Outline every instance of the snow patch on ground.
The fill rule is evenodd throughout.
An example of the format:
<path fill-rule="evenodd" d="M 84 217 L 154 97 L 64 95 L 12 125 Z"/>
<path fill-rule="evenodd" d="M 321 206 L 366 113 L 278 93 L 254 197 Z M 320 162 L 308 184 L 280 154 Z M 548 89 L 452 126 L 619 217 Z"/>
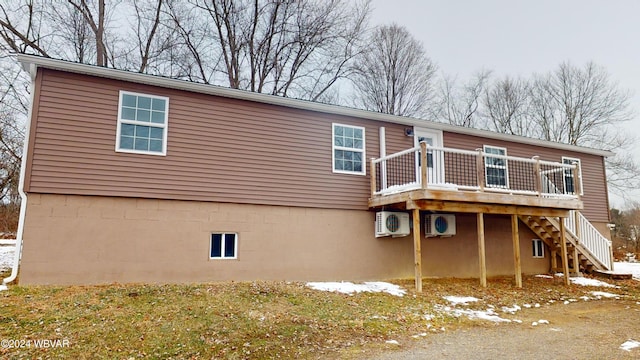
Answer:
<path fill-rule="evenodd" d="M 606 292 L 596 291 L 592 291 L 591 294 L 597 298 L 616 298 L 616 299 L 620 298 L 620 295 Z"/>
<path fill-rule="evenodd" d="M 452 308 L 450 307 L 436 306 L 436 309 L 441 312 L 443 312 L 455 317 L 467 316 L 470 319 L 477 319 L 490 321 L 497 322 L 511 322 L 511 320 L 505 319 L 500 317 L 494 310 L 490 308 L 484 311 L 480 310 L 460 309 Z"/>
<path fill-rule="evenodd" d="M 618 288 L 618 286 L 613 285 L 606 282 L 595 279 L 586 278 L 582 277 L 578 277 L 576 278 L 570 278 L 571 283 L 584 286 L 604 287 L 611 288 Z"/>
<path fill-rule="evenodd" d="M 402 289 L 400 286 L 384 282 L 366 282 L 362 284 L 356 284 L 349 282 L 310 282 L 305 285 L 313 289 L 321 291 L 337 292 L 345 294 L 350 294 L 364 292 L 384 292 L 392 295 L 401 297 L 406 294 L 406 290 Z"/>
<path fill-rule="evenodd" d="M 479 301 L 479 299 L 474 297 L 470 297 L 450 296 L 444 296 L 443 298 L 448 301 L 454 305 L 466 305 L 470 302 L 475 302 Z"/>
<path fill-rule="evenodd" d="M 584 286 L 602 287 L 615 288 L 619 288 L 619 287 L 600 280 L 582 277 L 573 277 L 568 280 L 573 284 Z M 564 274 L 560 273 L 556 273 L 556 277 L 564 277 Z M 540 275 L 535 275 L 538 277 L 547 277 Z"/>
<path fill-rule="evenodd" d="M 495 322 L 511 322 L 511 320 L 502 318 L 492 309 L 488 309 L 485 311 L 478 310 L 456 309 L 451 309 L 447 311 L 455 317 L 466 316 L 470 319 L 477 319 L 490 321 Z"/>
<path fill-rule="evenodd" d="M 15 246 L 13 245 L 0 245 L 0 271 L 10 269 L 13 263 L 15 250 Z"/>
<path fill-rule="evenodd" d="M 536 322 L 534 322 L 533 321 L 532 326 L 536 326 L 545 324 L 549 324 L 549 321 L 544 319 L 541 319 Z"/>
<path fill-rule="evenodd" d="M 516 304 L 517 305 L 515 305 L 511 307 L 502 307 L 502 311 L 506 313 L 514 314 L 518 311 L 522 310 L 522 308 Z"/>
<path fill-rule="evenodd" d="M 400 345 L 398 341 L 396 340 L 388 340 L 384 343 L 396 345 Z"/>
<path fill-rule="evenodd" d="M 633 278 L 636 280 L 640 280 L 640 262 L 635 263 L 623 262 L 615 262 L 614 265 L 614 272 L 619 273 L 628 274 L 632 274 Z"/>
<path fill-rule="evenodd" d="M 631 351 L 632 349 L 640 347 L 640 341 L 632 340 L 628 340 L 620 346 L 620 349 L 627 351 Z"/>
<path fill-rule="evenodd" d="M 459 309 L 455 308 L 456 305 L 468 305 L 468 303 L 480 301 L 479 299 L 474 297 L 448 296 L 444 296 L 443 298 L 451 303 L 453 307 L 439 305 L 434 308 L 439 311 L 449 314 L 455 317 L 467 316 L 470 319 L 477 319 L 495 322 L 511 322 L 511 320 L 502 318 L 495 312 L 494 307 L 490 305 L 487 310 L 481 310 Z M 521 308 L 516 305 L 512 308 L 507 308 L 510 309 Z"/>
<path fill-rule="evenodd" d="M 535 275 L 535 277 L 542 278 L 553 279 L 553 276 L 549 275 Z"/>

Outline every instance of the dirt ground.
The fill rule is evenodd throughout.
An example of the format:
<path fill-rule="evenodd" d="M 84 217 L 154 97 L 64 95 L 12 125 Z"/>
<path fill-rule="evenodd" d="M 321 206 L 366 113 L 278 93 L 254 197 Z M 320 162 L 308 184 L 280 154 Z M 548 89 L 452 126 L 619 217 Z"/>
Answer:
<path fill-rule="evenodd" d="M 620 345 L 631 339 L 640 341 L 640 304 L 634 301 L 614 300 L 601 300 L 597 301 L 582 301 L 564 305 L 560 303 L 537 308 L 525 309 L 505 318 L 522 320 L 522 324 L 512 323 L 497 324 L 478 320 L 475 326 L 429 335 L 418 340 L 408 339 L 402 341 L 396 350 L 391 349 L 374 355 L 368 354 L 361 358 L 382 360 L 399 359 L 532 359 L 640 359 L 640 347 L 627 351 L 620 349 Z M 548 320 L 550 324 L 531 325 L 541 319 Z"/>

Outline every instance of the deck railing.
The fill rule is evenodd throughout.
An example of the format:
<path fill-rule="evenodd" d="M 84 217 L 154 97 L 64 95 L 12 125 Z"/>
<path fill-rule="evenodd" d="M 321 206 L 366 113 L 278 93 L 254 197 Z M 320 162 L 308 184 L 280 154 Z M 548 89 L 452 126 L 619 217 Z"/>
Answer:
<path fill-rule="evenodd" d="M 612 269 L 612 243 L 605 237 L 578 211 L 571 211 L 570 216 L 564 219 L 566 229 L 575 236 L 583 247 L 587 249 L 590 253 L 608 269 Z"/>
<path fill-rule="evenodd" d="M 538 157 L 524 158 L 486 153 L 481 150 L 474 151 L 430 146 L 423 142 L 419 146 L 380 158 L 371 160 L 371 196 L 383 195 L 415 189 L 440 189 L 490 192 L 561 198 L 577 198 L 580 191 L 579 164 L 565 164 L 540 160 Z"/>

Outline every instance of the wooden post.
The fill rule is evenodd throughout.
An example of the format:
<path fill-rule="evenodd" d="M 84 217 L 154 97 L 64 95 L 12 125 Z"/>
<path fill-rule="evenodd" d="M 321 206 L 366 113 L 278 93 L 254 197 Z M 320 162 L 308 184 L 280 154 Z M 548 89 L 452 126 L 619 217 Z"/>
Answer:
<path fill-rule="evenodd" d="M 516 287 L 522 288 L 522 275 L 521 264 L 520 245 L 518 223 L 518 217 L 515 213 L 511 215 L 512 221 L 512 235 L 514 256 L 515 270 L 515 275 Z"/>
<path fill-rule="evenodd" d="M 580 163 L 576 162 L 574 163 L 575 167 L 575 172 L 573 177 L 575 193 L 574 195 L 579 199 L 580 199 L 580 195 L 582 191 L 580 178 L 581 172 L 580 167 Z"/>
<path fill-rule="evenodd" d="M 540 160 L 539 156 L 534 156 L 533 159 L 536 160 L 535 167 L 535 176 L 534 174 L 535 180 L 535 190 L 540 198 L 542 195 L 542 176 L 541 171 Z"/>
<path fill-rule="evenodd" d="M 574 272 L 576 275 L 576 277 L 579 273 L 580 268 L 579 265 L 578 250 L 576 246 L 574 246 L 573 253 L 573 266 Z"/>
<path fill-rule="evenodd" d="M 573 215 L 574 228 L 573 230 L 576 237 L 576 243 L 574 248 L 573 257 L 573 265 L 576 276 L 579 272 L 579 262 L 577 245 L 581 242 L 582 238 L 580 222 L 580 213 L 576 210 L 570 211 L 570 216 Z"/>
<path fill-rule="evenodd" d="M 376 177 L 376 166 L 374 162 L 374 159 L 371 159 L 370 165 L 371 164 L 370 168 L 371 186 L 371 196 L 372 198 L 375 194 L 377 190 Z"/>
<path fill-rule="evenodd" d="M 479 258 L 480 276 L 480 283 L 482 287 L 487 287 L 486 259 L 485 248 L 485 243 L 484 222 L 483 213 L 477 213 L 477 221 L 478 243 Z"/>
<path fill-rule="evenodd" d="M 578 244 L 582 240 L 582 236 L 580 222 L 580 212 L 576 210 L 571 211 L 572 214 L 573 212 L 574 220 L 573 218 L 575 227 L 574 232 L 577 238 L 577 242 Z"/>
<path fill-rule="evenodd" d="M 485 183 L 484 174 L 484 166 L 483 153 L 483 149 L 480 148 L 475 150 L 479 153 L 478 154 L 476 161 L 477 175 L 478 186 L 481 192 L 484 192 Z"/>
<path fill-rule="evenodd" d="M 427 156 L 427 143 L 423 141 L 424 142 L 420 142 L 420 149 L 421 169 L 420 167 L 421 173 L 421 188 L 425 190 L 428 186 L 428 178 L 427 173 L 428 169 Z"/>
<path fill-rule="evenodd" d="M 564 218 L 559 218 L 560 233 L 561 249 L 562 257 L 563 269 L 565 280 L 565 285 L 570 285 L 569 275 L 568 256 L 566 242 L 566 231 L 564 223 Z"/>
<path fill-rule="evenodd" d="M 557 251 L 553 249 L 551 251 L 551 268 L 552 272 L 556 272 L 557 267 L 558 269 L 557 260 Z"/>
<path fill-rule="evenodd" d="M 610 243 L 609 250 L 610 256 L 610 260 L 611 268 L 607 270 L 613 271 L 615 270 L 614 267 L 615 266 L 614 264 L 615 260 L 613 254 L 613 247 L 611 241 Z"/>
<path fill-rule="evenodd" d="M 419 209 L 414 209 L 412 214 L 413 220 L 413 229 L 414 251 L 415 282 L 416 292 L 422 293 L 422 279 L 421 256 L 421 240 L 420 211 Z"/>

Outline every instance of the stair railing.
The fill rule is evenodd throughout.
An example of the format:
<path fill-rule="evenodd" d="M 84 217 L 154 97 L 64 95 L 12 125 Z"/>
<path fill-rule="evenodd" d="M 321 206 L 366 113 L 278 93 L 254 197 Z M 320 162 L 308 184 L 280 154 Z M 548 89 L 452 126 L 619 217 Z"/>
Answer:
<path fill-rule="evenodd" d="M 571 211 L 569 217 L 565 218 L 565 227 L 574 237 L 578 239 L 578 243 L 591 253 L 592 256 L 608 269 L 611 270 L 613 265 L 611 256 L 612 242 L 605 237 L 578 211 Z"/>

